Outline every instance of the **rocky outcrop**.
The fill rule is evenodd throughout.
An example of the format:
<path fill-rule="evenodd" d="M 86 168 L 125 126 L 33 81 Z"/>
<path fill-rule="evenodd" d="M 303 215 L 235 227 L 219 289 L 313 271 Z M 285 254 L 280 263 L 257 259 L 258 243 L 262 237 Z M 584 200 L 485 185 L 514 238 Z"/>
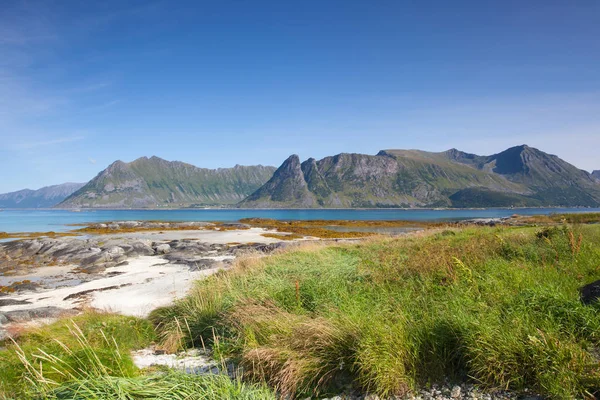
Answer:
<path fill-rule="evenodd" d="M 85 239 L 74 237 L 44 238 L 17 240 L 0 244 L 0 273 L 7 275 L 24 275 L 31 271 L 50 266 L 76 265 L 80 280 L 88 280 L 109 268 L 122 265 L 129 259 L 141 256 L 159 256 L 174 264 L 187 265 L 192 270 L 212 268 L 217 264 L 228 264 L 235 256 L 248 252 L 260 252 L 267 253 L 287 244 L 280 243 L 268 244 L 255 243 L 249 244 L 211 244 L 195 239 L 188 239 L 164 241 L 153 241 L 149 239 L 123 236 L 118 237 L 101 235 Z M 115 231 L 125 225 L 129 226 L 134 222 L 142 226 L 159 224 L 164 228 L 182 226 L 186 227 L 205 223 L 200 222 L 168 223 L 128 221 L 105 224 L 94 224 L 90 226 L 112 226 Z M 16 291 L 37 289 L 36 283 L 25 283 L 17 281 L 10 288 Z"/>
<path fill-rule="evenodd" d="M 129 163 L 117 161 L 101 172 L 93 179 L 57 206 L 63 208 L 103 208 L 156 207 L 167 206 L 178 207 L 235 204 L 252 193 L 266 182 L 272 175 L 276 168 L 268 166 L 236 166 L 232 168 L 206 169 L 176 161 L 167 161 L 157 157 L 143 157 Z"/>
<path fill-rule="evenodd" d="M 600 183 L 600 170 L 594 170 L 591 175 L 592 175 L 592 176 L 596 181 Z"/>

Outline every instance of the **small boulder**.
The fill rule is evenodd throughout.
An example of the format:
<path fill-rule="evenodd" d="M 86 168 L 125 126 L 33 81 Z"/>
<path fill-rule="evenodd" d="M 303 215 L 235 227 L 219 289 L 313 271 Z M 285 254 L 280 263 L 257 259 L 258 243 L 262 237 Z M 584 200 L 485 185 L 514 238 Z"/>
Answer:
<path fill-rule="evenodd" d="M 108 249 L 108 253 L 112 255 L 113 256 L 118 256 L 123 255 L 125 254 L 125 250 L 122 248 L 118 246 L 113 246 Z"/>
<path fill-rule="evenodd" d="M 596 301 L 600 298 L 600 280 L 596 281 L 584 286 L 579 289 L 581 302 L 588 305 Z"/>
<path fill-rule="evenodd" d="M 157 254 L 166 254 L 170 252 L 171 248 L 169 244 L 161 244 L 155 247 L 155 249 Z"/>
<path fill-rule="evenodd" d="M 451 398 L 456 399 L 460 398 L 461 396 L 461 387 L 457 385 L 454 385 L 452 389 L 450 395 Z"/>

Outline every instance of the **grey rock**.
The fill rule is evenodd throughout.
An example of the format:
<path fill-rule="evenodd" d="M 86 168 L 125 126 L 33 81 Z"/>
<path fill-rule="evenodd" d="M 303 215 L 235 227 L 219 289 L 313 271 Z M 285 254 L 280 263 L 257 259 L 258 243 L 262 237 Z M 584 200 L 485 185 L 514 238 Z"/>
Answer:
<path fill-rule="evenodd" d="M 112 246 L 107 250 L 110 255 L 117 256 L 123 255 L 125 254 L 125 250 L 121 247 L 117 246 Z"/>
<path fill-rule="evenodd" d="M 74 310 L 69 310 L 50 306 L 48 307 L 35 308 L 27 310 L 18 310 L 5 312 L 4 315 L 8 322 L 26 322 L 34 319 L 45 318 L 57 318 L 66 315 L 71 315 L 79 313 Z"/>
<path fill-rule="evenodd" d="M 171 250 L 171 248 L 169 244 L 161 244 L 157 246 L 156 246 L 155 250 L 157 254 L 166 254 L 170 252 Z"/>
<path fill-rule="evenodd" d="M 0 299 L 0 307 L 12 305 L 16 305 L 31 304 L 30 302 L 24 300 L 8 299 Z M 0 318 L 0 322 L 1 324 L 1 320 Z"/>
<path fill-rule="evenodd" d="M 457 385 L 455 385 L 452 389 L 450 395 L 453 399 L 456 399 L 461 397 L 461 387 Z"/>

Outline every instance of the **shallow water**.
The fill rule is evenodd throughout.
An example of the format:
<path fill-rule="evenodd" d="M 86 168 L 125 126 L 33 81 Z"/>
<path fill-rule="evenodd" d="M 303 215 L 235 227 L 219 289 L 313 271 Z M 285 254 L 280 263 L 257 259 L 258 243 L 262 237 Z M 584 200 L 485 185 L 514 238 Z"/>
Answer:
<path fill-rule="evenodd" d="M 413 210 L 399 209 L 328 209 L 306 210 L 265 210 L 219 209 L 168 210 L 87 210 L 76 212 L 65 210 L 5 210 L 0 213 L 0 232 L 26 232 L 65 231 L 73 228 L 66 225 L 71 224 L 125 220 L 201 221 L 237 221 L 243 218 L 270 218 L 282 220 L 382 220 L 447 221 L 476 218 L 493 218 L 510 216 L 516 213 L 523 215 L 529 215 L 571 212 L 600 212 L 600 209 L 570 208 L 533 208 L 511 209 L 495 208 L 491 209 L 457 209 L 447 210 L 417 209 Z"/>

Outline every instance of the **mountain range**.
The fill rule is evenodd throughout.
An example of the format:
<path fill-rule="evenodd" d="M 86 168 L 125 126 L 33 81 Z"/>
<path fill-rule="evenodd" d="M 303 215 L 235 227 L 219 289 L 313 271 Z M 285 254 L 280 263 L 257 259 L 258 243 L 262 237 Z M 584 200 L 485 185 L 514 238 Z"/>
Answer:
<path fill-rule="evenodd" d="M 230 205 L 238 203 L 265 183 L 272 175 L 276 168 L 267 166 L 236 166 L 231 168 L 207 169 L 176 161 L 169 161 L 156 157 L 143 157 L 129 163 L 118 161 L 113 163 L 85 185 L 61 202 L 57 207 L 66 208 L 139 208 L 169 206 L 178 207 L 217 205 Z"/>
<path fill-rule="evenodd" d="M 589 173 L 579 169 L 556 156 L 522 144 L 490 156 L 482 156 L 453 149 L 442 152 L 429 152 L 417 150 L 383 150 L 374 155 L 344 153 L 317 160 L 311 157 L 302 163 L 297 155 L 292 155 L 278 168 L 260 165 L 213 169 L 198 168 L 190 164 L 153 157 L 143 157 L 128 163 L 117 160 L 86 184 L 71 183 L 43 188 L 36 191 L 26 190 L 0 195 L 0 208 L 58 207 L 63 208 L 137 208 L 213 206 L 252 208 L 305 208 L 448 207 L 571 206 L 600 207 L 600 171 Z"/>
<path fill-rule="evenodd" d="M 34 190 L 26 189 L 4 194 L 0 194 L 0 208 L 49 208 L 54 206 L 62 201 L 67 197 L 84 185 L 84 183 L 64 183 L 64 184 L 49 186 Z"/>
<path fill-rule="evenodd" d="M 438 153 L 415 150 L 382 150 L 376 155 L 354 154 L 340 154 L 318 160 L 311 158 L 301 163 L 297 155 L 290 156 L 275 172 L 272 178 L 263 186 L 240 203 L 240 207 L 257 208 L 306 208 L 325 207 L 329 208 L 382 207 L 491 207 L 518 206 L 584 206 L 595 207 L 600 205 L 600 183 L 589 173 L 579 169 L 557 157 L 528 146 L 523 145 L 510 148 L 500 153 L 489 156 L 481 156 L 467 153 L 454 149 Z"/>

